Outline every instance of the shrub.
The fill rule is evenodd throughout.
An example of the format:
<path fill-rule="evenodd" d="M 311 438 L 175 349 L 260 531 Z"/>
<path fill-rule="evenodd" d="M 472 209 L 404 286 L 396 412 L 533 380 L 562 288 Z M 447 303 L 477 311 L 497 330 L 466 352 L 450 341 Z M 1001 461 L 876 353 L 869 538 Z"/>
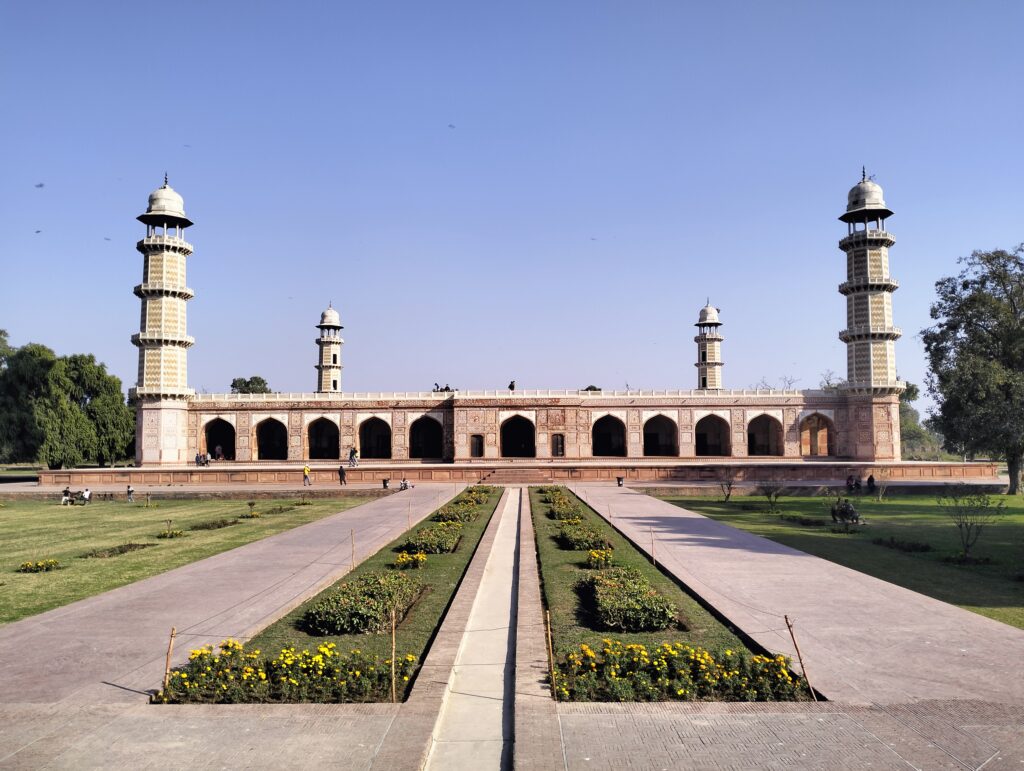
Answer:
<path fill-rule="evenodd" d="M 609 548 L 610 545 L 600 532 L 591 526 L 580 522 L 575 523 L 565 522 L 561 526 L 558 538 L 562 547 L 570 550 L 585 551 Z"/>
<path fill-rule="evenodd" d="M 219 529 L 237 524 L 238 524 L 238 519 L 222 519 L 218 520 L 196 524 L 188 528 L 193 531 Z"/>
<path fill-rule="evenodd" d="M 391 659 L 355 650 L 346 655 L 339 653 L 334 643 L 325 643 L 312 650 L 297 651 L 292 647 L 283 649 L 275 656 L 265 655 L 259 650 L 246 651 L 242 644 L 233 640 L 224 640 L 216 651 L 210 646 L 192 650 L 188 664 L 171 672 L 167 688 L 151 698 L 152 703 L 230 703 L 305 702 L 330 703 L 390 701 Z M 414 670 L 417 657 L 407 654 L 396 658 L 396 678 L 400 694 Z"/>
<path fill-rule="evenodd" d="M 600 624 L 607 629 L 633 632 L 662 630 L 668 627 L 676 620 L 677 608 L 670 600 L 656 591 L 636 568 L 613 568 L 594 575 L 585 580 L 591 590 L 595 613 Z"/>
<path fill-rule="evenodd" d="M 821 527 L 827 524 L 824 520 L 816 518 L 797 515 L 783 514 L 779 515 L 780 520 L 797 524 L 809 527 Z"/>
<path fill-rule="evenodd" d="M 171 539 L 176 538 L 185 537 L 185 532 L 181 530 L 165 530 L 156 534 L 156 538 L 163 539 Z"/>
<path fill-rule="evenodd" d="M 309 609 L 302 618 L 302 626 L 312 634 L 323 635 L 382 632 L 390 628 L 392 609 L 396 611 L 397 620 L 402 620 L 423 589 L 420 580 L 402 572 L 390 571 L 375 571 L 359 576 L 353 580 L 342 583 L 337 590 Z"/>
<path fill-rule="evenodd" d="M 433 525 L 417 529 L 399 549 L 409 552 L 423 552 L 429 554 L 449 553 L 454 551 L 461 537 L 461 522 L 439 522 Z"/>
<path fill-rule="evenodd" d="M 613 550 L 609 548 L 607 549 L 598 549 L 590 550 L 588 554 L 587 561 L 588 567 L 596 569 L 605 569 L 611 567 L 613 558 Z"/>
<path fill-rule="evenodd" d="M 398 568 L 403 569 L 413 568 L 416 569 L 423 567 L 427 560 L 426 554 L 422 552 L 411 553 L 403 551 L 397 555 L 395 564 Z"/>
<path fill-rule="evenodd" d="M 925 542 L 907 541 L 890 536 L 888 539 L 880 538 L 871 539 L 873 544 L 909 553 L 915 553 L 931 551 L 931 545 Z"/>
<path fill-rule="evenodd" d="M 47 560 L 25 562 L 20 565 L 17 572 L 32 573 L 46 572 L 61 569 L 59 561 L 55 559 L 45 559 Z"/>
<path fill-rule="evenodd" d="M 126 543 L 118 546 L 101 549 L 97 548 L 80 555 L 80 558 L 107 558 L 147 548 L 156 545 L 149 543 Z"/>
<path fill-rule="evenodd" d="M 261 518 L 262 515 L 259 511 L 252 510 L 243 513 L 238 516 L 238 520 L 245 519 L 256 519 Z"/>
<path fill-rule="evenodd" d="M 267 509 L 264 513 L 268 515 L 273 515 L 287 512 L 293 510 L 295 507 L 292 505 L 279 505 Z M 297 505 L 305 505 L 301 503 Z"/>
<path fill-rule="evenodd" d="M 790 669 L 790 661 L 785 657 L 748 656 L 730 649 L 715 655 L 700 647 L 695 648 L 681 643 L 665 643 L 650 650 L 639 644 L 625 645 L 607 638 L 600 653 L 584 644 L 556 665 L 555 690 L 559 700 L 593 701 L 723 700 L 728 701 L 788 701 L 807 697 L 806 682 Z"/>
<path fill-rule="evenodd" d="M 477 505 L 469 502 L 461 502 L 454 501 L 442 507 L 433 515 L 431 519 L 438 522 L 453 522 L 466 523 L 474 521 L 478 515 Z"/>

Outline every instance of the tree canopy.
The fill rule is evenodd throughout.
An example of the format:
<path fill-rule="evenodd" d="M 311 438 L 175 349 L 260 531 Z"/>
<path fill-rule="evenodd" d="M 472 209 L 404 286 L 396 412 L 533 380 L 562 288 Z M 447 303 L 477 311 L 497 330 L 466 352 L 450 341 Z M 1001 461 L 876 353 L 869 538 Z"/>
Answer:
<path fill-rule="evenodd" d="M 270 387 L 266 380 L 260 376 L 254 376 L 247 378 L 234 378 L 231 383 L 231 393 L 246 394 L 256 394 L 271 393 Z"/>
<path fill-rule="evenodd" d="M 902 455 L 905 459 L 916 460 L 935 460 L 940 451 L 941 439 L 921 422 L 919 412 L 911 405 L 920 397 L 920 389 L 915 383 L 907 382 L 905 390 L 900 394 L 899 411 Z"/>
<path fill-rule="evenodd" d="M 961 261 L 963 268 L 958 276 L 943 278 L 936 283 L 937 298 L 930 311 L 934 324 L 921 332 L 930 365 L 928 387 L 939 406 L 932 422 L 941 434 L 948 450 L 960 453 L 985 453 L 1005 457 L 1009 467 L 1011 493 L 1019 492 L 1022 457 L 1024 453 L 1024 283 L 1024 248 L 1024 243 L 1013 250 L 977 251 Z"/>
<path fill-rule="evenodd" d="M 44 463 L 51 468 L 71 467 L 94 461 L 104 465 L 126 457 L 134 434 L 134 418 L 131 410 L 125 403 L 120 381 L 91 355 L 58 356 L 46 346 L 31 343 L 19 348 L 7 347 L 0 372 L 0 457 L 7 461 Z M 6 334 L 0 336 L 0 343 L 6 344 Z"/>

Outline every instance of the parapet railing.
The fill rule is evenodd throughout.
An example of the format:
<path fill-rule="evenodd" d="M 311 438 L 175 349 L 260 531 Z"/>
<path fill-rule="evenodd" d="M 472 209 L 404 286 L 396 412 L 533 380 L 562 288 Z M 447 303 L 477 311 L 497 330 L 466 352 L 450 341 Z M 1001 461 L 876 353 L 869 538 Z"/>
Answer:
<path fill-rule="evenodd" d="M 201 393 L 194 397 L 195 402 L 254 402 L 422 400 L 439 401 L 459 399 L 494 399 L 503 400 L 569 398 L 595 399 L 619 398 L 623 399 L 644 398 L 708 398 L 717 399 L 739 397 L 781 397 L 834 396 L 835 392 L 823 390 L 769 389 L 693 389 L 613 390 L 597 391 L 562 389 L 548 389 L 526 390 L 489 389 L 485 390 L 471 390 L 396 392 L 362 392 L 302 393 L 290 392 L 259 394 L 232 393 L 220 394 Z"/>

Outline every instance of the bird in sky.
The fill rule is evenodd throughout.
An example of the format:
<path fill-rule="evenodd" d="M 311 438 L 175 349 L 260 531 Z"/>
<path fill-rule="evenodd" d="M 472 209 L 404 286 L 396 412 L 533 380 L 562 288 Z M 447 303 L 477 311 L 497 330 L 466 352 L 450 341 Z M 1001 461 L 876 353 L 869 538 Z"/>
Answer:
<path fill-rule="evenodd" d="M 108 237 L 104 237 L 104 240 L 107 241 L 111 241 L 111 238 Z"/>
<path fill-rule="evenodd" d="M 34 187 L 38 189 L 43 188 L 45 187 L 45 183 L 40 182 L 35 184 Z"/>
<path fill-rule="evenodd" d="M 453 124 L 449 123 L 448 126 L 449 129 L 454 129 L 457 127 Z"/>
<path fill-rule="evenodd" d="M 41 230 L 34 230 L 35 234 L 38 234 L 42 232 Z"/>

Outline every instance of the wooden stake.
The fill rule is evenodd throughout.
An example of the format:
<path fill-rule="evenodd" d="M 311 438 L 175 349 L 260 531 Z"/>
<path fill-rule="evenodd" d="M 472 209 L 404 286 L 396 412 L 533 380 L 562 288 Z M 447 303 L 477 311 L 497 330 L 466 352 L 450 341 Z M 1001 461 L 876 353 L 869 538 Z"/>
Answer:
<path fill-rule="evenodd" d="M 549 666 L 549 674 L 551 686 L 552 697 L 557 700 L 554 662 L 551 626 L 550 617 L 550 610 L 545 610 L 546 624 L 546 632 Z"/>
<path fill-rule="evenodd" d="M 407 517 L 407 529 L 411 529 L 411 498 L 408 502 Z"/>
<path fill-rule="evenodd" d="M 392 607 L 391 616 L 391 691 L 392 703 L 396 703 L 396 663 L 395 659 L 396 655 L 396 610 Z"/>
<path fill-rule="evenodd" d="M 815 692 L 809 681 L 808 675 L 806 669 L 799 646 L 796 639 L 793 625 L 789 620 L 788 615 L 784 615 L 785 622 L 790 633 L 798 658 L 804 678 L 812 695 L 813 701 L 818 702 L 817 697 Z"/>
<path fill-rule="evenodd" d="M 166 691 L 168 687 L 171 668 L 171 661 L 175 638 L 176 636 L 176 628 L 172 627 L 170 634 L 169 642 L 165 662 L 165 672 L 163 682 L 163 690 Z"/>
<path fill-rule="evenodd" d="M 653 531 L 653 527 L 650 527 L 651 541 L 651 551 L 652 561 L 655 567 L 657 566 L 656 554 L 655 545 L 655 539 Z"/>
<path fill-rule="evenodd" d="M 350 530 L 351 548 L 351 555 L 350 570 L 355 568 L 355 550 L 354 529 Z"/>

